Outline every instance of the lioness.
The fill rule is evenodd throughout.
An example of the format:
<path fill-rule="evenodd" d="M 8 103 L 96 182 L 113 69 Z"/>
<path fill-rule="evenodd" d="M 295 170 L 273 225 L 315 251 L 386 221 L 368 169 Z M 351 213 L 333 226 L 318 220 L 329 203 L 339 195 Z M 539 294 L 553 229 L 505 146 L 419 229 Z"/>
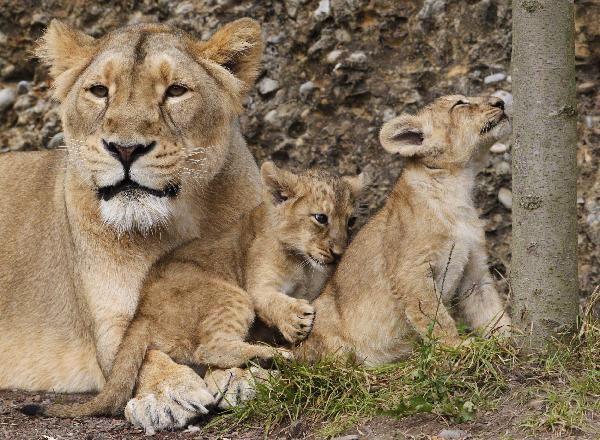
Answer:
<path fill-rule="evenodd" d="M 66 150 L 0 155 L 0 241 L 0 387 L 67 392 L 95 391 L 102 389 L 122 337 L 137 307 L 144 274 L 161 255 L 192 238 L 200 237 L 200 244 L 214 239 L 260 202 L 259 171 L 241 136 L 238 121 L 244 97 L 257 77 L 262 46 L 260 26 L 252 19 L 241 19 L 222 27 L 209 41 L 199 41 L 182 32 L 160 24 L 145 24 L 122 28 L 95 39 L 53 20 L 42 39 L 37 53 L 49 64 L 54 83 L 54 96 L 60 101 Z M 203 380 L 188 367 L 176 364 L 165 354 L 151 349 L 141 371 L 136 409 L 153 421 L 161 414 L 174 414 L 181 421 L 191 418 L 209 402 Z"/>
<path fill-rule="evenodd" d="M 510 129 L 502 101 L 496 98 L 447 96 L 437 100 L 414 115 L 404 114 L 386 123 L 379 134 L 384 149 L 407 158 L 406 167 L 383 207 L 356 236 L 320 297 L 315 301 L 316 317 L 311 335 L 294 353 L 300 358 L 315 359 L 330 353 L 343 352 L 353 353 L 357 361 L 372 365 L 396 361 L 410 353 L 414 338 L 427 336 L 430 322 L 435 321 L 433 335 L 449 346 L 460 343 L 452 313 L 474 328 L 506 330 L 511 323 L 487 267 L 484 230 L 471 196 L 475 173 L 473 159 L 478 150 L 488 147 Z M 456 301 L 456 308 L 449 307 Z"/>
<path fill-rule="evenodd" d="M 229 368 L 243 365 L 252 359 L 270 359 L 277 350 L 265 345 L 251 344 L 245 341 L 255 314 L 278 327 L 290 342 L 306 337 L 312 325 L 314 310 L 307 301 L 286 296 L 286 290 L 317 295 L 325 279 L 326 268 L 336 262 L 346 246 L 348 221 L 352 214 L 355 194 L 361 189 L 360 177 L 337 178 L 323 171 L 311 170 L 298 175 L 282 170 L 267 162 L 261 168 L 264 189 L 263 202 L 242 219 L 231 231 L 208 247 L 197 239 L 182 246 L 160 260 L 151 270 L 142 288 L 140 304 L 120 346 L 107 382 L 99 395 L 85 404 L 53 405 L 43 409 L 45 415 L 64 417 L 119 414 L 132 394 L 138 372 L 149 346 L 170 355 L 176 362 Z"/>

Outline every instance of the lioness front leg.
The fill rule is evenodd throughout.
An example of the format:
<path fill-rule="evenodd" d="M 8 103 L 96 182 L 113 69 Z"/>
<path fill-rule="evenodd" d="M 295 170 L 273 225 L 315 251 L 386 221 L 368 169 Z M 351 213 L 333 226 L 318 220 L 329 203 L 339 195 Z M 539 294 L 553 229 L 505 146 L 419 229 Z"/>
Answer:
<path fill-rule="evenodd" d="M 175 363 L 169 356 L 162 352 L 155 350 L 150 350 L 147 354 L 139 375 L 135 397 L 128 402 L 125 409 L 125 416 L 132 424 L 145 430 L 147 434 L 151 434 L 158 430 L 186 427 L 190 420 L 199 415 L 207 414 L 210 407 L 216 403 L 215 398 L 209 391 L 204 380 L 189 367 Z"/>
<path fill-rule="evenodd" d="M 269 325 L 276 327 L 287 341 L 294 343 L 304 340 L 309 334 L 312 328 L 315 316 L 315 309 L 308 301 L 301 299 L 290 297 L 279 291 L 271 288 L 266 288 L 259 291 L 249 291 L 255 302 L 256 314 Z"/>

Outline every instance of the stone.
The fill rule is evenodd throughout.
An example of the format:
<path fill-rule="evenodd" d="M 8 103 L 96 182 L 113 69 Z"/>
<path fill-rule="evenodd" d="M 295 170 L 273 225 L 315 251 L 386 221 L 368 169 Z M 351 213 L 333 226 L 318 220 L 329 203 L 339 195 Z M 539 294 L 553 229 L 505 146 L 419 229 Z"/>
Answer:
<path fill-rule="evenodd" d="M 489 151 L 494 154 L 502 154 L 508 151 L 508 147 L 506 144 L 502 143 L 496 143 L 491 146 Z"/>
<path fill-rule="evenodd" d="M 64 145 L 64 134 L 63 132 L 59 132 L 54 135 L 49 141 L 47 147 L 49 149 L 53 149 Z"/>
<path fill-rule="evenodd" d="M 271 93 L 279 89 L 279 82 L 268 77 L 264 77 L 264 78 L 260 80 L 258 84 L 257 84 L 259 92 L 262 95 L 266 95 Z"/>
<path fill-rule="evenodd" d="M 493 74 L 484 77 L 484 84 L 492 84 L 500 82 L 505 80 L 507 76 L 505 73 L 501 72 Z"/>
<path fill-rule="evenodd" d="M 438 438 L 439 437 L 446 440 L 463 440 L 468 438 L 469 437 L 469 433 L 463 430 L 458 430 L 444 429 L 438 434 Z"/>
<path fill-rule="evenodd" d="M 28 93 L 31 89 L 32 82 L 26 81 L 22 80 L 24 81 L 20 81 L 17 85 L 17 94 L 22 95 Z"/>
<path fill-rule="evenodd" d="M 17 95 L 14 89 L 8 88 L 0 90 L 0 113 L 11 107 L 16 101 Z"/>
<path fill-rule="evenodd" d="M 357 435 L 344 435 L 346 436 L 341 436 L 333 438 L 332 440 L 360 440 L 360 437 Z"/>
<path fill-rule="evenodd" d="M 353 52 L 348 58 L 348 60 L 351 64 L 362 65 L 367 63 L 368 59 L 367 55 L 364 52 L 360 51 L 356 51 L 358 52 Z"/>
<path fill-rule="evenodd" d="M 397 116 L 397 114 L 394 110 L 390 108 L 387 108 L 383 110 L 382 118 L 383 122 L 387 122 Z"/>
<path fill-rule="evenodd" d="M 327 54 L 326 58 L 326 62 L 330 64 L 335 64 L 339 59 L 343 53 L 343 51 L 341 50 L 335 49 L 337 50 L 333 50 Z"/>
<path fill-rule="evenodd" d="M 312 81 L 308 81 L 304 83 L 299 87 L 299 93 L 301 97 L 308 97 L 311 93 L 316 87 L 314 83 Z"/>
<path fill-rule="evenodd" d="M 319 4 L 317 8 L 314 12 L 313 14 L 315 18 L 319 21 L 322 21 L 328 17 L 331 13 L 331 9 L 330 0 L 320 0 Z"/>
<path fill-rule="evenodd" d="M 500 188 L 499 192 L 498 193 L 498 199 L 503 206 L 508 210 L 512 210 L 512 192 L 510 189 L 506 188 Z"/>
<path fill-rule="evenodd" d="M 178 4 L 176 8 L 175 9 L 175 15 L 183 15 L 192 12 L 194 9 L 194 5 L 188 2 L 184 2 L 179 4 Z"/>
<path fill-rule="evenodd" d="M 501 176 L 506 175 L 510 175 L 511 173 L 511 166 L 508 162 L 504 161 L 502 161 L 495 165 L 495 171 L 497 175 Z"/>
<path fill-rule="evenodd" d="M 264 121 L 271 125 L 276 127 L 280 127 L 281 123 L 278 112 L 276 109 L 275 109 L 268 112 L 267 113 L 264 117 Z"/>

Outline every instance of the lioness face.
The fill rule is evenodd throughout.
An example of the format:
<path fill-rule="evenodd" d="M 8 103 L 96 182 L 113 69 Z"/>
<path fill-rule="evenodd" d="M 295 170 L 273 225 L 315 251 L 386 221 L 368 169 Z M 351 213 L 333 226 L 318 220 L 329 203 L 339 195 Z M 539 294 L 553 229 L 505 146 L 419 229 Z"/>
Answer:
<path fill-rule="evenodd" d="M 504 102 L 497 97 L 467 97 L 459 95 L 450 95 L 438 99 L 415 115 L 404 114 L 390 121 L 383 126 L 380 135 L 381 144 L 389 151 L 395 152 L 407 157 L 412 157 L 433 168 L 461 168 L 467 165 L 477 150 L 489 146 L 500 138 L 509 134 L 510 124 L 504 110 Z"/>
<path fill-rule="evenodd" d="M 270 204 L 275 217 L 275 229 L 273 233 L 286 247 L 301 256 L 316 269 L 324 269 L 328 265 L 336 263 L 344 252 L 348 241 L 348 232 L 354 221 L 353 212 L 356 197 L 364 186 L 364 175 L 337 177 L 321 170 L 310 170 L 297 175 L 278 168 L 271 162 L 267 162 L 260 168 L 265 192 L 264 199 Z"/>
<path fill-rule="evenodd" d="M 225 26 L 207 42 L 200 42 L 183 33 L 162 25 L 147 24 L 124 28 L 113 32 L 98 40 L 68 29 L 62 24 L 53 22 L 43 40 L 41 54 L 50 62 L 56 85 L 56 94 L 61 101 L 63 123 L 70 162 L 98 196 L 100 212 L 104 221 L 121 232 L 136 230 L 146 232 L 167 222 L 171 214 L 174 200 L 181 193 L 209 181 L 220 169 L 227 155 L 232 135 L 232 126 L 241 109 L 241 100 L 255 78 L 261 49 L 260 28 L 253 20 L 243 19 Z M 72 53 L 79 53 L 68 66 L 60 66 L 57 51 L 64 51 L 66 44 Z"/>

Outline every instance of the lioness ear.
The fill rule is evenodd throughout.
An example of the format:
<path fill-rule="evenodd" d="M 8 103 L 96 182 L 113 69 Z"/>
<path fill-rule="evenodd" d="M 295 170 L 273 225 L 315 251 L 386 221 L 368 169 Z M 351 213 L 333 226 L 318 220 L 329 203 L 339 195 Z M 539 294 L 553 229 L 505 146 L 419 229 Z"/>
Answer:
<path fill-rule="evenodd" d="M 424 138 L 422 124 L 418 117 L 413 115 L 404 114 L 384 124 L 380 132 L 380 141 L 382 145 L 387 151 L 400 154 L 401 156 L 410 157 L 424 152 L 423 142 Z"/>
<path fill-rule="evenodd" d="M 262 41 L 261 28 L 258 22 L 249 18 L 243 18 L 227 24 L 221 28 L 206 42 L 202 43 L 200 50 L 200 55 L 223 66 L 244 83 L 246 91 L 252 86 L 259 72 L 260 62 L 263 45 Z"/>
<path fill-rule="evenodd" d="M 272 161 L 266 161 L 261 167 L 261 178 L 266 190 L 273 196 L 273 200 L 277 204 L 281 203 L 294 196 L 297 183 L 297 176 L 285 170 L 278 168 Z"/>
<path fill-rule="evenodd" d="M 44 34 L 38 42 L 35 51 L 35 55 L 40 58 L 43 62 L 50 66 L 50 74 L 53 79 L 70 69 L 76 69 L 86 64 L 95 51 L 95 38 L 78 31 L 70 28 L 66 25 L 58 20 L 54 19 L 50 23 Z"/>
<path fill-rule="evenodd" d="M 349 185 L 352 193 L 353 197 L 357 197 L 364 189 L 369 183 L 369 179 L 367 174 L 363 170 L 359 175 L 355 176 L 343 176 L 342 180 Z"/>

